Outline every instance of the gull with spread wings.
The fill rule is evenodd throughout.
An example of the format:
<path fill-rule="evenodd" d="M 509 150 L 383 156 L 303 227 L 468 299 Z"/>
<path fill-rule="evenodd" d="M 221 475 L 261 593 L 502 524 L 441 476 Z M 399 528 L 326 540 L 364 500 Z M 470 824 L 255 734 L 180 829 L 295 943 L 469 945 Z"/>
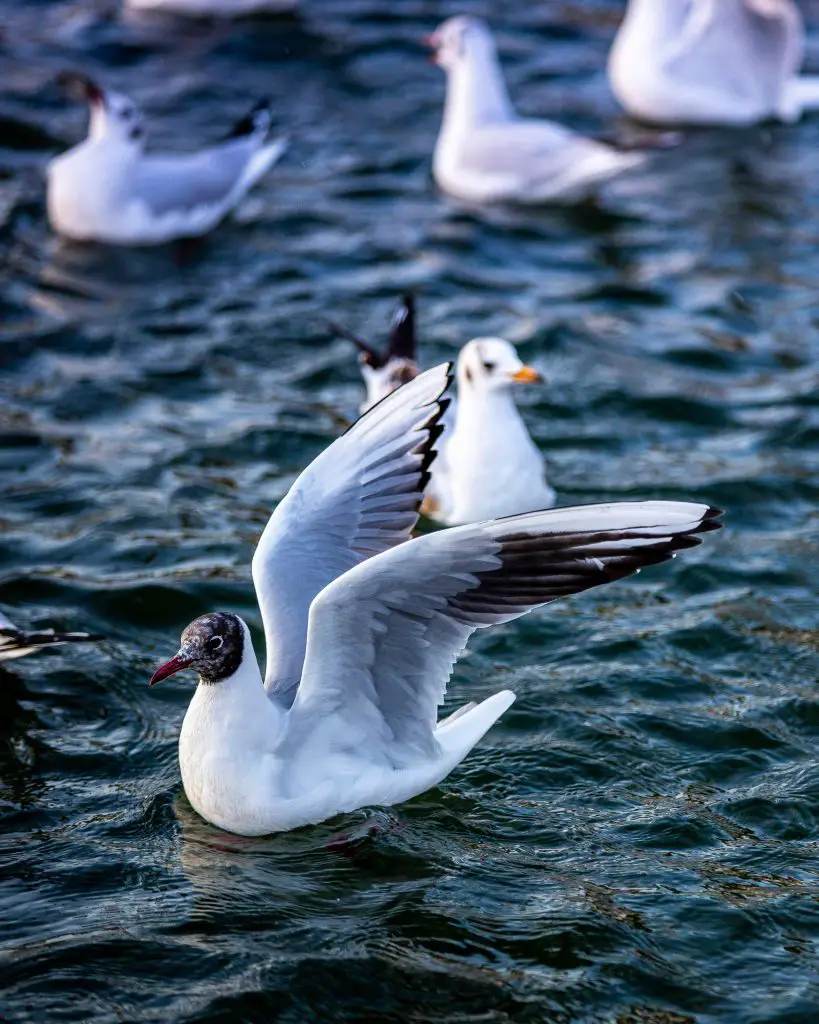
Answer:
<path fill-rule="evenodd" d="M 454 664 L 475 629 L 509 621 L 541 605 L 629 575 L 700 542 L 699 534 L 718 528 L 719 511 L 704 504 L 680 501 L 629 502 L 540 511 L 410 538 L 432 462 L 451 373 L 445 364 L 423 373 L 372 408 L 303 472 L 269 520 L 253 558 L 253 576 L 265 629 L 267 664 L 263 682 L 246 623 L 230 611 L 205 614 L 185 628 L 178 653 L 152 675 L 152 685 L 187 667 L 197 670 L 200 680 L 184 719 L 178 747 L 185 792 L 194 808 L 212 824 L 242 835 L 261 835 L 315 823 L 364 806 L 398 804 L 434 786 L 453 770 L 515 699 L 506 689 L 438 721 L 437 712 Z"/>

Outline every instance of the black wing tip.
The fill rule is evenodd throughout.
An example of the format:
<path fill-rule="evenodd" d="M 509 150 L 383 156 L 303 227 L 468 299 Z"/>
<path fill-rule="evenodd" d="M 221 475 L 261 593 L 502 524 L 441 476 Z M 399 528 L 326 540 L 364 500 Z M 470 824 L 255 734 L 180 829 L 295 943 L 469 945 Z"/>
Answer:
<path fill-rule="evenodd" d="M 46 647 L 60 644 L 98 642 L 106 639 L 105 635 L 92 633 L 78 632 L 35 631 L 27 632 L 15 629 L 0 629 L 0 635 L 8 638 L 12 642 L 3 649 L 10 650 L 33 647 Z"/>
<path fill-rule="evenodd" d="M 246 137 L 259 133 L 266 133 L 270 129 L 272 118 L 270 101 L 266 97 L 256 102 L 249 112 L 235 123 L 226 138 L 231 139 Z"/>
<path fill-rule="evenodd" d="M 697 529 L 697 532 L 706 532 L 718 530 L 723 528 L 724 523 L 719 521 L 725 514 L 725 510 L 714 506 L 709 506 L 703 516 Z"/>
<path fill-rule="evenodd" d="M 427 434 L 423 442 L 416 450 L 422 457 L 421 464 L 419 468 L 419 481 L 418 485 L 419 495 L 417 507 L 419 511 L 423 500 L 424 494 L 431 478 L 431 467 L 439 453 L 437 442 L 444 430 L 442 419 L 452 400 L 449 391 L 454 379 L 453 362 L 446 362 L 445 383 L 438 396 L 435 409 L 425 424 Z"/>
<path fill-rule="evenodd" d="M 373 369 L 382 369 L 388 361 L 388 356 L 383 354 L 357 333 L 336 321 L 325 317 L 324 322 L 332 337 L 339 337 L 351 342 L 358 348 L 364 362 Z"/>
<path fill-rule="evenodd" d="M 417 341 L 415 325 L 415 294 L 407 291 L 402 297 L 400 306 L 393 315 L 388 340 L 388 358 L 406 359 L 415 362 L 417 361 Z"/>

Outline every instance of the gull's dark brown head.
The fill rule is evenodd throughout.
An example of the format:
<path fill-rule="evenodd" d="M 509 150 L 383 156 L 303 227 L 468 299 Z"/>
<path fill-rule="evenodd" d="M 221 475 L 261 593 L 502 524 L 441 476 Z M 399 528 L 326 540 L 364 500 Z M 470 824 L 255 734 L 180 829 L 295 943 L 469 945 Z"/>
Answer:
<path fill-rule="evenodd" d="M 183 632 L 179 651 L 175 657 L 163 665 L 153 674 L 149 685 L 153 685 L 186 668 L 194 668 L 198 673 L 202 682 L 208 684 L 218 683 L 230 677 L 238 670 L 243 657 L 245 637 L 245 627 L 237 615 L 227 612 L 213 612 L 197 618 Z"/>
<path fill-rule="evenodd" d="M 88 76 L 78 72 L 65 70 L 59 73 L 56 80 L 59 87 L 72 99 L 79 101 L 86 101 L 92 104 L 105 104 L 105 95 L 101 87 Z"/>

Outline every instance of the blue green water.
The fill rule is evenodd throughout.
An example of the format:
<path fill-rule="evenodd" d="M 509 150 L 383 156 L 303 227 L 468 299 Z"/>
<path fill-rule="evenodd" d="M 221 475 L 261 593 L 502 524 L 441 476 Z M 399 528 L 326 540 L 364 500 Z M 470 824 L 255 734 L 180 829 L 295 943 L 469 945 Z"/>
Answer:
<path fill-rule="evenodd" d="M 428 175 L 444 85 L 415 42 L 446 15 L 466 9 L 491 17 L 518 106 L 609 137 L 626 131 L 606 87 L 603 62 L 622 7 L 618 1 L 472 3 L 305 0 L 303 20 L 196 26 L 128 24 L 97 4 L 0 0 L 0 435 L 0 607 L 22 624 L 85 628 L 107 634 L 100 647 L 53 650 L 0 671 L 0 1020 L 17 1022 L 566 1022 L 570 1024 L 809 1023 L 819 1019 L 817 808 L 819 800 L 816 603 L 819 339 L 819 119 L 746 131 L 695 132 L 582 210 L 472 215 L 437 194 Z M 477 636 L 452 678 L 446 708 L 509 686 L 519 699 L 464 765 L 438 788 L 400 808 L 366 810 L 299 832 L 246 841 L 206 826 L 184 801 L 175 743 L 192 682 L 181 675 L 150 691 L 146 682 L 190 619 L 212 608 L 233 608 L 262 636 L 248 570 L 254 545 L 271 509 L 302 467 L 330 441 L 361 400 L 360 376 L 347 343 L 328 340 L 321 318 L 328 314 L 377 339 L 401 290 L 416 289 L 424 362 L 448 359 L 473 335 L 506 335 L 550 382 L 520 394 L 525 419 L 544 452 L 561 502 L 684 496 L 727 508 L 726 529 L 672 563 Z M 269 95 L 292 150 L 243 206 L 241 217 L 198 247 L 121 251 L 59 243 L 45 225 L 42 169 L 50 156 L 82 137 L 85 117 L 51 82 L 68 65 L 132 94 L 147 110 L 156 147 L 184 149 L 218 137 L 260 95 Z M 809 64 L 819 68 L 819 34 L 810 35 Z"/>

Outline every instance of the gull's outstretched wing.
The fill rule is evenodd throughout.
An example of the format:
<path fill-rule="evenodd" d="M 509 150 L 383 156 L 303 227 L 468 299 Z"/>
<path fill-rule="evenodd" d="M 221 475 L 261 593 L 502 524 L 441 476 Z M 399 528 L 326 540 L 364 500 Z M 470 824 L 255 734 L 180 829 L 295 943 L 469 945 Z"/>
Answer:
<path fill-rule="evenodd" d="M 453 665 L 474 629 L 511 620 L 540 605 L 625 577 L 644 567 L 668 560 L 679 550 L 700 544 L 699 534 L 719 528 L 717 509 L 689 502 L 649 501 L 583 506 L 529 513 L 426 535 L 361 564 L 330 584 L 315 600 L 311 609 L 304 674 L 290 716 L 286 744 L 308 758 L 329 748 L 338 753 L 359 751 L 366 746 L 368 757 L 382 766 L 395 766 L 437 755 L 437 707 L 442 700 Z"/>
<path fill-rule="evenodd" d="M 205 218 L 221 212 L 235 203 L 260 176 L 260 163 L 262 173 L 284 152 L 286 144 L 281 140 L 262 147 L 254 136 L 246 136 L 196 153 L 171 157 L 147 155 L 137 164 L 131 186 L 131 198 L 144 205 L 153 218 L 174 217 Z"/>
<path fill-rule="evenodd" d="M 448 401 L 443 396 L 452 380 L 448 363 L 425 372 L 378 403 L 311 463 L 273 513 L 253 557 L 253 577 L 265 627 L 267 654 L 265 685 L 268 693 L 289 703 L 302 674 L 310 604 L 318 593 L 337 577 L 365 559 L 407 541 L 415 524 L 440 430 L 439 421 Z"/>
<path fill-rule="evenodd" d="M 559 197 L 641 165 L 645 160 L 644 154 L 619 152 L 608 145 L 586 137 L 553 122 L 525 119 L 515 119 L 481 126 L 468 134 L 462 142 L 459 176 L 465 180 L 474 174 L 477 188 L 493 191 L 499 200 L 513 194 L 525 199 Z"/>

